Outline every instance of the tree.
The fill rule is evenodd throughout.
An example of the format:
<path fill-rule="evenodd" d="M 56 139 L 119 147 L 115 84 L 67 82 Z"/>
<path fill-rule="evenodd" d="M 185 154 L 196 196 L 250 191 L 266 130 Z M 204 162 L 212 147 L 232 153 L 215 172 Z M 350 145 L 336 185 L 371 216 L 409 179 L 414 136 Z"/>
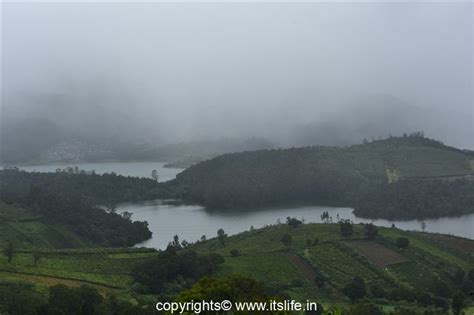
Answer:
<path fill-rule="evenodd" d="M 461 285 L 463 282 L 465 274 L 464 270 L 460 268 L 458 268 L 455 273 L 453 278 L 454 282 L 458 285 Z"/>
<path fill-rule="evenodd" d="M 183 302 L 199 300 L 216 301 L 221 301 L 224 297 L 229 300 L 242 302 L 247 301 L 253 301 L 257 302 L 262 301 L 267 301 L 273 298 L 267 294 L 265 288 L 260 283 L 253 279 L 240 276 L 230 276 L 232 277 L 219 278 L 204 277 L 194 284 L 192 288 L 186 290 L 180 293 L 176 301 Z"/>
<path fill-rule="evenodd" d="M 160 180 L 159 179 L 158 171 L 155 169 L 153 169 L 151 173 L 152 180 L 153 179 L 156 181 Z"/>
<path fill-rule="evenodd" d="M 41 253 L 38 250 L 34 249 L 36 250 L 32 250 L 32 253 L 34 265 L 36 267 L 41 257 Z"/>
<path fill-rule="evenodd" d="M 324 223 L 329 223 L 330 219 L 328 211 L 324 211 L 321 215 L 321 221 Z"/>
<path fill-rule="evenodd" d="M 371 223 L 367 224 L 365 224 L 365 234 L 368 240 L 374 240 L 376 237 L 378 233 L 378 230 L 376 226 Z"/>
<path fill-rule="evenodd" d="M 350 237 L 353 233 L 353 228 L 351 223 L 349 219 L 345 219 L 347 220 L 341 220 L 339 221 L 340 233 L 342 237 Z"/>
<path fill-rule="evenodd" d="M 468 274 L 468 278 L 472 281 L 474 282 L 474 268 L 473 268 L 469 270 Z"/>
<path fill-rule="evenodd" d="M 176 235 L 173 237 L 173 241 L 169 244 L 169 247 L 171 247 L 177 250 L 182 248 L 180 247 L 182 247 L 180 241 L 179 242 L 179 237 L 180 236 Z"/>
<path fill-rule="evenodd" d="M 112 213 L 115 213 L 117 209 L 117 203 L 113 201 L 112 201 L 107 204 L 107 210 Z"/>
<path fill-rule="evenodd" d="M 364 297 L 367 294 L 366 289 L 365 281 L 360 277 L 357 276 L 353 278 L 353 279 L 349 284 L 344 287 L 343 291 L 353 302 Z"/>
<path fill-rule="evenodd" d="M 292 238 L 289 234 L 285 234 L 281 237 L 281 241 L 286 247 L 290 247 L 292 243 Z"/>
<path fill-rule="evenodd" d="M 358 303 L 354 305 L 351 305 L 347 313 L 349 315 L 368 315 L 366 314 L 375 315 L 383 315 L 384 313 L 381 308 L 373 304 L 367 303 Z"/>
<path fill-rule="evenodd" d="M 463 308 L 465 303 L 465 298 L 464 296 L 460 291 L 453 296 L 451 307 L 452 305 L 452 310 L 454 315 L 460 315 Z"/>
<path fill-rule="evenodd" d="M 200 239 L 201 242 L 205 242 L 207 239 L 206 235 L 202 235 Z"/>
<path fill-rule="evenodd" d="M 47 308 L 48 308 L 47 313 L 62 314 L 93 314 L 98 306 L 102 303 L 103 299 L 102 297 L 95 288 L 85 285 L 78 288 L 70 288 L 63 285 L 57 285 L 50 288 L 49 302 Z"/>
<path fill-rule="evenodd" d="M 420 226 L 423 232 L 425 232 L 427 226 L 425 222 L 426 221 L 421 221 Z"/>
<path fill-rule="evenodd" d="M 313 241 L 313 245 L 318 245 L 319 241 L 319 240 L 316 236 Z"/>
<path fill-rule="evenodd" d="M 295 218 L 287 217 L 287 222 L 286 220 L 287 225 L 291 226 L 296 228 L 297 227 L 302 224 L 302 221 L 299 220 Z"/>
<path fill-rule="evenodd" d="M 7 258 L 8 263 L 10 263 L 12 260 L 15 254 L 15 248 L 13 243 L 10 239 L 9 241 L 8 239 L 7 244 L 4 250 L 4 254 Z"/>
<path fill-rule="evenodd" d="M 404 249 L 402 248 L 407 248 L 409 245 L 409 241 L 408 239 L 404 237 L 399 237 L 401 238 L 397 238 L 396 243 L 397 247 Z"/>
<path fill-rule="evenodd" d="M 219 241 L 223 244 L 225 243 L 225 239 L 227 238 L 227 235 L 221 227 L 217 232 L 217 237 Z"/>
<path fill-rule="evenodd" d="M 159 293 L 170 284 L 185 280 L 187 284 L 191 284 L 195 281 L 203 276 L 211 273 L 215 271 L 218 265 L 225 261 L 222 256 L 215 253 L 211 253 L 207 255 L 201 255 L 192 250 L 183 250 L 177 251 L 174 247 L 170 246 L 164 251 L 159 253 L 158 255 L 145 260 L 141 263 L 134 266 L 131 273 L 134 280 L 144 286 L 144 292 L 149 293 Z M 168 288 L 173 291 L 182 291 L 182 286 L 177 287 L 175 285 L 174 288 Z"/>
<path fill-rule="evenodd" d="M 128 212 L 129 211 L 125 211 L 121 213 L 121 216 L 125 219 L 129 221 L 132 221 L 132 213 Z"/>

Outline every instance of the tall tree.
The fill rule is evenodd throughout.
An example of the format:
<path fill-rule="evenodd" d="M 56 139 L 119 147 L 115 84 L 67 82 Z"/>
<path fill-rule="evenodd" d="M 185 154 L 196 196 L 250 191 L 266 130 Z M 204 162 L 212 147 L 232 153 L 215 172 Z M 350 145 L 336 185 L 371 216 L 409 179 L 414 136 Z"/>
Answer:
<path fill-rule="evenodd" d="M 4 254 L 7 258 L 8 263 L 10 263 L 12 260 L 14 256 L 15 252 L 15 248 L 13 243 L 10 239 L 9 241 L 8 239 L 7 244 L 4 250 Z"/>

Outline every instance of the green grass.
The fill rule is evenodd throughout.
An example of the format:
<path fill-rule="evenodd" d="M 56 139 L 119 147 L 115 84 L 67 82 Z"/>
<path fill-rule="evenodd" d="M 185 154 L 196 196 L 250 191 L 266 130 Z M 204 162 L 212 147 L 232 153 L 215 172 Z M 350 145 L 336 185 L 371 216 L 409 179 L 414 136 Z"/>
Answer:
<path fill-rule="evenodd" d="M 377 274 L 369 265 L 363 263 L 349 253 L 338 248 L 331 243 L 323 243 L 319 245 L 311 247 L 307 250 L 307 254 L 303 256 L 310 262 L 310 264 L 322 271 L 325 275 L 329 276 L 331 282 L 338 287 L 342 287 L 349 283 L 355 276 L 360 276 L 366 279 L 376 279 L 378 275 Z"/>
<path fill-rule="evenodd" d="M 32 248 L 32 247 L 49 249 L 65 247 L 74 248 L 86 247 L 90 246 L 78 236 L 59 224 L 47 224 L 41 221 L 41 217 L 34 214 L 29 210 L 14 206 L 5 204 L 0 202 L 0 247 L 4 247 L 7 241 L 13 241 L 18 248 Z"/>
<path fill-rule="evenodd" d="M 429 288 L 435 278 L 446 282 L 448 286 L 453 287 L 450 276 L 459 267 L 469 270 L 474 267 L 474 258 L 421 236 L 420 233 L 402 231 L 397 229 L 379 228 L 379 237 L 376 242 L 407 257 L 410 261 L 383 268 L 377 267 L 353 250 L 348 241 L 363 238 L 363 225 L 354 225 L 354 235 L 348 239 L 340 237 L 338 224 L 306 224 L 295 228 L 285 225 L 278 225 L 246 232 L 227 238 L 224 243 L 214 239 L 191 245 L 190 248 L 202 254 L 214 252 L 221 254 L 224 258 L 224 263 L 220 266 L 213 276 L 222 277 L 233 274 L 248 276 L 256 279 L 275 292 L 283 292 L 293 299 L 302 300 L 317 300 L 328 307 L 332 305 L 346 305 L 350 302 L 341 290 L 356 276 L 361 276 L 368 285 L 375 281 L 388 289 L 396 286 L 409 289 L 422 290 Z M 112 291 L 129 300 L 151 298 L 132 291 L 133 280 L 131 274 L 133 266 L 152 256 L 157 252 L 149 249 L 134 249 L 82 248 L 69 249 L 44 250 L 37 265 L 34 265 L 32 253 L 28 250 L 21 250 L 16 253 L 11 263 L 7 262 L 5 256 L 0 256 L 0 277 L 10 280 L 32 282 L 42 291 L 48 286 L 60 283 L 66 285 L 75 286 L 86 283 L 96 286 L 102 292 Z M 308 273 L 290 257 L 302 257 L 302 261 L 315 271 L 318 277 L 325 276 L 327 280 L 324 286 L 320 287 L 308 277 Z M 411 242 L 409 248 L 402 250 L 395 247 L 395 240 L 399 237 L 407 237 Z M 284 246 L 280 241 L 282 234 L 290 234 L 293 240 L 290 247 Z M 384 302 L 380 305 L 390 310 L 399 302 Z M 319 238 L 318 245 L 306 245 L 306 239 Z M 234 258 L 229 252 L 233 249 L 238 249 L 241 254 Z"/>
<path fill-rule="evenodd" d="M 466 255 L 453 249 L 450 249 L 442 246 L 425 238 L 420 237 L 420 233 L 406 232 L 395 229 L 381 229 L 380 235 L 395 243 L 396 239 L 400 237 L 408 238 L 410 242 L 410 250 L 404 251 L 404 255 L 413 256 L 410 258 L 414 259 L 415 254 L 421 255 L 423 257 L 430 257 L 439 261 L 447 265 L 455 266 L 467 271 L 474 267 L 474 260 L 471 258 L 466 259 Z"/>
<path fill-rule="evenodd" d="M 339 226 L 335 224 L 306 224 L 297 228 L 293 228 L 286 225 L 271 226 L 264 229 L 246 232 L 228 238 L 223 245 L 215 238 L 191 247 L 201 253 L 217 252 L 225 256 L 225 262 L 217 274 L 220 276 L 228 274 L 242 274 L 251 276 L 271 286 L 285 288 L 285 292 L 294 299 L 317 298 L 326 303 L 349 303 L 341 292 L 344 286 L 356 276 L 362 277 L 368 285 L 374 281 L 388 288 L 398 287 L 417 290 L 428 290 L 434 279 L 440 279 L 449 284 L 452 276 L 458 267 L 468 270 L 474 267 L 474 258 L 470 256 L 438 243 L 427 240 L 420 233 L 403 231 L 389 228 L 379 228 L 378 243 L 407 257 L 410 261 L 383 268 L 370 264 L 366 258 L 357 254 L 339 234 Z M 328 285 L 322 290 L 317 288 L 285 255 L 287 251 L 303 257 L 315 270 L 328 279 Z M 397 237 L 407 237 L 411 244 L 408 249 L 400 250 L 395 245 Z M 292 236 L 293 241 L 290 249 L 285 248 L 280 240 L 282 235 L 287 233 Z M 354 225 L 354 235 L 348 240 L 364 238 L 362 225 Z M 306 239 L 313 240 L 316 236 L 319 240 L 319 245 L 306 246 Z M 238 249 L 243 255 L 231 258 L 230 249 Z M 303 281 L 299 283 L 295 280 L 299 275 Z"/>

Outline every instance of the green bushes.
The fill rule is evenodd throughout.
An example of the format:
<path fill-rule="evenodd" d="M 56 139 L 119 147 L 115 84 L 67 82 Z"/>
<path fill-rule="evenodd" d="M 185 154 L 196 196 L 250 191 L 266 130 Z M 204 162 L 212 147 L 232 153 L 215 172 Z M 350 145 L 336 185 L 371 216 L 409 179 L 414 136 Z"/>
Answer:
<path fill-rule="evenodd" d="M 147 288 L 147 293 L 161 293 L 165 287 L 177 281 L 183 283 L 185 287 L 203 276 L 211 273 L 216 270 L 218 264 L 223 262 L 222 256 L 217 254 L 209 255 L 202 255 L 190 250 L 176 251 L 173 247 L 169 247 L 166 251 L 162 252 L 155 257 L 148 260 L 138 265 L 133 269 L 132 274 L 133 278 Z"/>
<path fill-rule="evenodd" d="M 399 237 L 401 238 L 397 238 L 396 243 L 397 247 L 403 249 L 403 248 L 407 248 L 409 245 L 409 239 L 408 239 L 404 237 Z"/>
<path fill-rule="evenodd" d="M 42 222 L 49 225 L 60 225 L 66 227 L 82 240 L 86 240 L 92 244 L 113 247 L 131 246 L 152 237 L 146 222 L 131 221 L 129 217 L 115 213 L 114 209 L 116 204 L 121 202 L 144 199 L 150 199 L 159 195 L 162 190 L 160 184 L 152 180 L 120 176 L 111 174 L 97 175 L 58 173 L 30 173 L 13 169 L 0 170 L 0 200 L 6 203 L 19 205 L 27 209 Z M 109 211 L 105 211 L 97 206 L 104 205 L 108 207 Z"/>

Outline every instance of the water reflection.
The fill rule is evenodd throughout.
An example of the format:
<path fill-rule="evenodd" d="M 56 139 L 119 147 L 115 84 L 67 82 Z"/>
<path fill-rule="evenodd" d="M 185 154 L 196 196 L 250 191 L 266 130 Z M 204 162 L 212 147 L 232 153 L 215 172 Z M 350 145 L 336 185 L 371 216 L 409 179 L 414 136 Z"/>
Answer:
<path fill-rule="evenodd" d="M 300 218 L 307 222 L 317 223 L 321 222 L 321 214 L 327 210 L 335 223 L 339 219 L 349 219 L 356 223 L 367 223 L 371 222 L 377 225 L 389 227 L 393 224 L 398 228 L 406 230 L 421 230 L 421 222 L 416 220 L 404 221 L 375 220 L 365 219 L 354 216 L 351 208 L 326 207 L 316 206 L 271 208 L 259 210 L 245 211 L 209 211 L 203 207 L 194 205 L 184 205 L 177 201 L 163 201 L 158 200 L 148 202 L 128 204 L 124 204 L 119 207 L 119 211 L 133 212 L 133 220 L 148 220 L 150 230 L 154 233 L 152 238 L 138 245 L 148 247 L 165 248 L 174 235 L 179 235 L 180 239 L 193 242 L 199 239 L 204 235 L 209 238 L 215 236 L 218 229 L 222 228 L 230 235 L 249 230 L 251 226 L 258 228 L 277 223 L 277 221 L 285 222 L 288 216 Z M 444 218 L 424 220 L 427 232 L 450 234 L 474 239 L 474 214 L 457 217 Z"/>

